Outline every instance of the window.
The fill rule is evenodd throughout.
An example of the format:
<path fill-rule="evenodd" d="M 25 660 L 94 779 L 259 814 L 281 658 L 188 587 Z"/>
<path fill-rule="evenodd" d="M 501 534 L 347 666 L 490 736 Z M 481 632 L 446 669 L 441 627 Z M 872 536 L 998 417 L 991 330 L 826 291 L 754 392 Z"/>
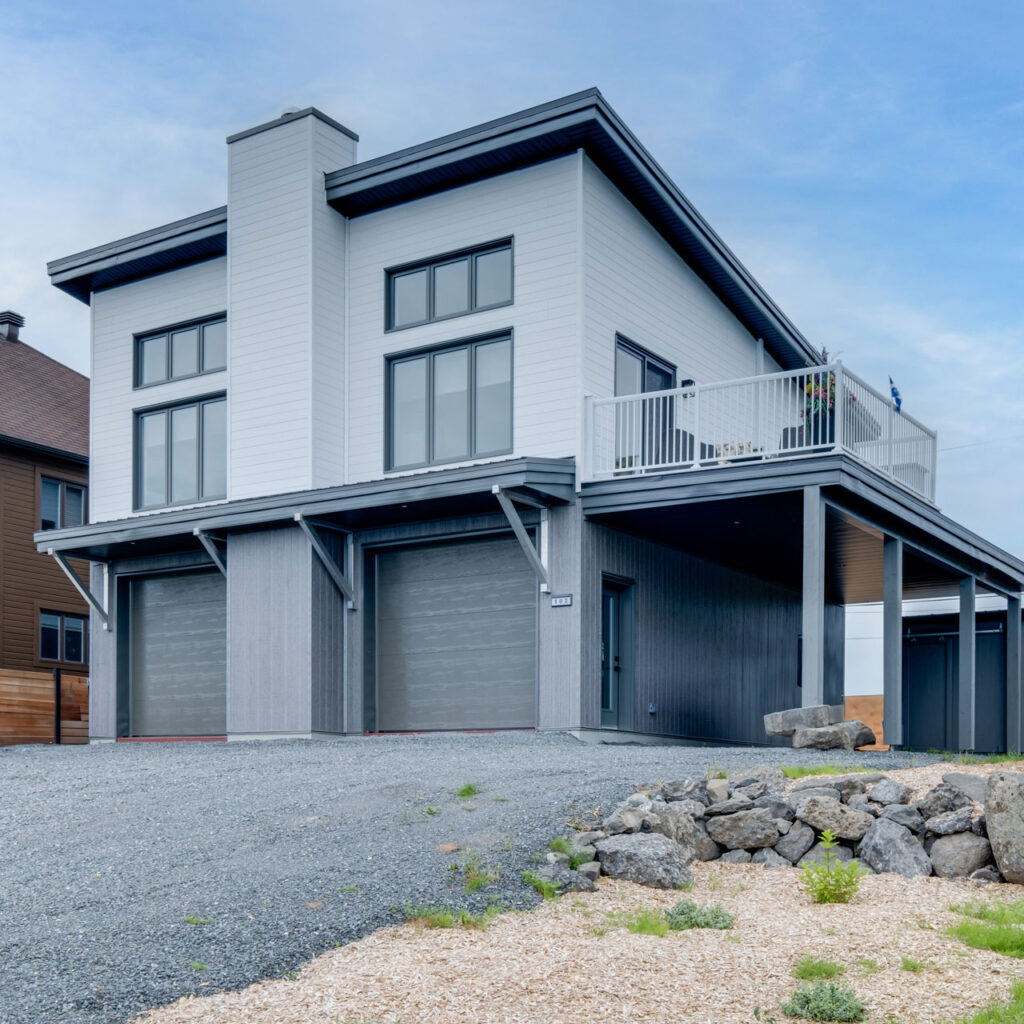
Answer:
<path fill-rule="evenodd" d="M 388 362 L 388 469 L 402 469 L 510 452 L 512 447 L 512 343 L 509 334 L 488 337 L 425 352 L 391 358 Z"/>
<path fill-rule="evenodd" d="M 140 387 L 225 369 L 227 348 L 226 331 L 226 318 L 222 315 L 212 319 L 186 324 L 136 337 L 135 386 Z"/>
<path fill-rule="evenodd" d="M 40 530 L 47 530 L 84 525 L 86 519 L 86 487 L 46 477 L 42 477 L 40 481 Z"/>
<path fill-rule="evenodd" d="M 39 660 L 85 663 L 86 646 L 86 620 L 81 616 L 43 611 L 40 615 L 39 650 Z"/>
<path fill-rule="evenodd" d="M 194 402 L 139 412 L 136 416 L 136 509 L 151 508 L 226 497 L 226 397 L 221 395 Z"/>
<path fill-rule="evenodd" d="M 672 389 L 675 385 L 675 369 L 668 363 L 659 359 L 621 336 L 616 337 L 615 392 L 616 396 L 638 394 Z"/>
<path fill-rule="evenodd" d="M 512 243 L 511 239 L 387 271 L 387 330 L 394 330 L 510 304 L 513 298 Z"/>

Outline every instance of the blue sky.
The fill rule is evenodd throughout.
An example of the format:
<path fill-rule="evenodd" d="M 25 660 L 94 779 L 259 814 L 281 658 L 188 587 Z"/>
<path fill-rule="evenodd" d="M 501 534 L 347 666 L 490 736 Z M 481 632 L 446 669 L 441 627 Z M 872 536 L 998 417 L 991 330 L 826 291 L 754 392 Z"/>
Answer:
<path fill-rule="evenodd" d="M 0 122 L 6 152 L 0 164 L 0 304 L 27 317 L 26 341 L 86 372 L 88 368 L 88 309 L 48 286 L 46 261 L 224 203 L 225 137 L 295 106 L 316 105 L 361 134 L 360 158 L 368 158 L 595 84 L 801 330 L 879 388 L 893 375 L 909 411 L 940 431 L 939 502 L 945 512 L 1015 553 L 1024 556 L 1024 288 L 1024 65 L 1019 56 L 1024 6 L 991 3 L 695 2 L 486 3 L 210 2 L 9 4 L 0 0 L 0 63 L 4 78 Z"/>

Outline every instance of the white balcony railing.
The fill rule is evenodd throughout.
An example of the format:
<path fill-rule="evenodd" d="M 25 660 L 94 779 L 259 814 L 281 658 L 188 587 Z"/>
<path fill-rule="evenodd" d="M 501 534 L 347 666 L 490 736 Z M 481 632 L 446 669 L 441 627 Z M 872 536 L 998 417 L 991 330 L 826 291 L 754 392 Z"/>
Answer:
<path fill-rule="evenodd" d="M 935 501 L 936 434 L 905 412 L 897 413 L 890 400 L 837 362 L 825 366 L 636 395 L 587 399 L 586 421 L 589 464 L 585 474 L 592 479 L 707 467 L 783 457 L 809 456 L 843 450 L 930 501 Z"/>

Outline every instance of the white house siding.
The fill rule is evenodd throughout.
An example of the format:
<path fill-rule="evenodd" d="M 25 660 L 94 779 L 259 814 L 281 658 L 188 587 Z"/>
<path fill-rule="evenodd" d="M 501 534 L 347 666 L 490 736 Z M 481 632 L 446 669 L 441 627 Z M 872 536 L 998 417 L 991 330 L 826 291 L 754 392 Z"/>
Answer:
<path fill-rule="evenodd" d="M 342 279 L 333 283 L 340 295 L 324 295 L 325 279 L 341 264 L 341 233 L 325 231 L 326 217 L 319 216 L 323 202 L 323 173 L 351 162 L 355 151 L 350 139 L 310 115 L 232 142 L 229 146 L 228 225 L 228 272 L 230 368 L 230 497 L 234 499 L 308 488 L 313 484 L 313 336 L 315 324 L 337 327 L 337 308 L 343 300 Z M 314 262 L 324 260 L 324 271 L 314 274 Z M 324 370 L 330 375 L 337 361 L 328 360 Z"/>
<path fill-rule="evenodd" d="M 584 349 L 583 390 L 598 397 L 614 395 L 615 335 L 619 333 L 677 367 L 679 379 L 691 378 L 699 384 L 751 376 L 757 372 L 756 340 L 635 208 L 587 157 L 583 159 L 584 249 Z M 780 367 L 766 355 L 764 373 L 776 372 Z"/>
<path fill-rule="evenodd" d="M 90 441 L 90 519 L 93 523 L 133 515 L 134 411 L 140 408 L 172 402 L 225 389 L 228 374 L 219 372 L 134 390 L 134 335 L 226 311 L 225 258 L 218 258 L 167 273 L 92 293 L 93 340 L 91 362 Z"/>
<path fill-rule="evenodd" d="M 576 278 L 577 227 L 576 204 L 577 157 L 572 155 L 353 219 L 350 224 L 349 285 L 348 483 L 384 476 L 385 355 L 510 328 L 514 329 L 513 440 L 515 456 L 564 457 L 576 452 L 578 369 Z M 514 305 L 385 334 L 385 268 L 514 235 Z"/>

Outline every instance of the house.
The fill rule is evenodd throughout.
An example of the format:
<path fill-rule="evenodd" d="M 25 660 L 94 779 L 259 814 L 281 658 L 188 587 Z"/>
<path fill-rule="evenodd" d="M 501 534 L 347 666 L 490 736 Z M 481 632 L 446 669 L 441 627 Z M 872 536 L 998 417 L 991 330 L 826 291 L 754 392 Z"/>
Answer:
<path fill-rule="evenodd" d="M 50 263 L 51 283 L 90 306 L 93 350 L 90 523 L 36 536 L 39 550 L 92 562 L 92 738 L 167 736 L 259 737 L 445 729 L 549 729 L 614 739 L 654 735 L 715 742 L 764 742 L 764 712 L 842 698 L 844 605 L 884 599 L 886 734 L 901 743 L 900 601 L 921 594 L 958 594 L 961 630 L 973 631 L 975 593 L 992 591 L 1010 600 L 1006 740 L 1020 749 L 1020 601 L 1024 563 L 942 515 L 935 503 L 935 434 L 839 363 L 826 364 L 594 89 L 384 156 L 359 162 L 354 132 L 312 107 L 229 136 L 227 205 Z M 956 729 L 961 747 L 974 747 L 973 647 L 965 643 Z"/>
<path fill-rule="evenodd" d="M 80 527 L 86 522 L 89 384 L 86 378 L 25 343 L 20 334 L 26 320 L 12 311 L 0 312 L 0 744 L 37 741 L 51 742 L 61 734 L 55 730 L 54 668 L 65 674 L 63 699 L 67 732 L 76 732 L 72 722 L 80 721 L 88 666 L 88 606 L 57 563 L 36 550 L 35 532 Z M 79 566 L 83 580 L 87 580 L 87 566 Z"/>

